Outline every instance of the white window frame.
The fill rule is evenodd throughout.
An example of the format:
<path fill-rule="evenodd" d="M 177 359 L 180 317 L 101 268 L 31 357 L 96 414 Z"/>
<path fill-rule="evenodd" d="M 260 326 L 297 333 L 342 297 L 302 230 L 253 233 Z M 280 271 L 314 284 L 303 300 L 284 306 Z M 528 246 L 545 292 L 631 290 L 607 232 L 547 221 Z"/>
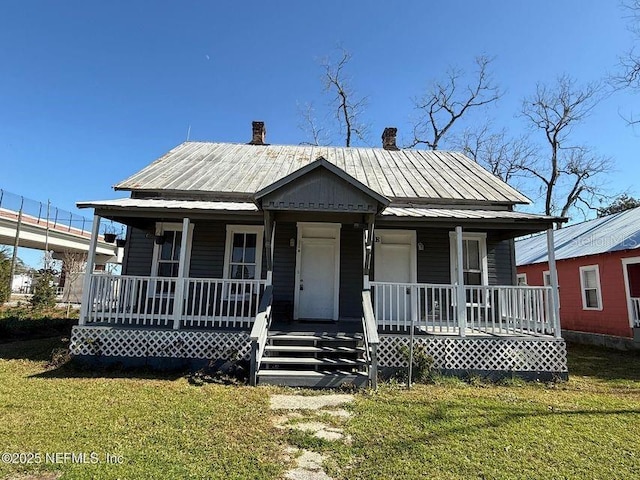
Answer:
<path fill-rule="evenodd" d="M 518 273 L 517 276 L 517 280 L 516 285 L 519 286 L 526 286 L 528 285 L 527 278 L 527 274 L 525 273 Z M 520 281 L 523 280 L 523 281 L 521 284 Z"/>
<path fill-rule="evenodd" d="M 603 309 L 602 292 L 599 271 L 599 265 L 591 265 L 583 266 L 579 267 L 580 277 L 581 293 L 583 310 L 593 310 L 600 311 Z M 596 288 L 598 303 L 598 307 L 588 307 L 587 305 L 585 288 L 584 281 L 584 272 L 588 271 L 595 271 L 596 275 Z"/>
<path fill-rule="evenodd" d="M 551 283 L 551 277 L 550 270 L 546 270 L 542 272 L 542 277 L 543 282 L 542 283 L 544 287 L 552 286 Z"/>
<path fill-rule="evenodd" d="M 155 231 L 156 236 L 164 235 L 165 231 L 183 231 L 183 224 L 176 222 L 156 222 Z M 189 275 L 190 266 L 191 260 L 191 252 L 194 224 L 190 223 L 187 235 L 187 241 L 186 264 L 184 267 L 184 275 L 186 279 Z M 154 246 L 152 262 L 151 277 L 158 277 L 159 258 L 162 246 L 161 244 L 157 244 L 154 238 Z M 162 294 L 155 291 L 155 282 L 149 282 L 149 295 L 157 296 L 161 296 Z M 174 293 L 168 293 L 169 297 L 173 297 Z M 161 277 L 164 278 L 178 278 L 176 277 Z"/>
<path fill-rule="evenodd" d="M 255 280 L 260 280 L 262 276 L 262 260 L 264 233 L 264 226 L 260 225 L 245 225 L 227 224 L 226 229 L 225 251 L 224 262 L 223 279 L 234 280 L 230 278 L 230 269 L 232 249 L 233 239 L 234 234 L 238 233 L 247 234 L 256 234 L 256 254 L 255 259 L 256 271 Z M 230 285 L 225 290 L 225 299 L 230 300 L 240 299 L 240 296 L 230 294 Z"/>
<path fill-rule="evenodd" d="M 488 286 L 488 264 L 486 238 L 487 234 L 483 232 L 463 232 L 462 236 L 462 240 L 474 240 L 479 241 L 480 264 L 481 270 L 481 286 Z M 450 242 L 450 267 L 451 283 L 454 284 L 457 277 L 457 249 L 456 234 L 454 230 L 453 232 L 449 232 Z"/>

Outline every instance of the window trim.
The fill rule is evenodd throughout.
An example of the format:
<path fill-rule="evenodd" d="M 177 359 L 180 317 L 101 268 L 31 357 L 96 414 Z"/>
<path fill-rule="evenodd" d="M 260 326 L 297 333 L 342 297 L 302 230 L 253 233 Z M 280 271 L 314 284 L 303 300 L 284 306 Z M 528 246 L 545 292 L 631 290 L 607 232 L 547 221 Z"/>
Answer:
<path fill-rule="evenodd" d="M 583 310 L 587 310 L 602 311 L 603 309 L 602 292 L 599 271 L 599 264 L 593 265 L 579 266 L 580 280 L 582 303 Z M 598 307 L 589 307 L 587 306 L 585 285 L 583 273 L 588 271 L 595 271 L 596 275 L 596 290 L 598 302 Z"/>
<path fill-rule="evenodd" d="M 488 265 L 487 246 L 486 242 L 487 234 L 484 232 L 462 232 L 462 240 L 475 240 L 479 241 L 480 264 L 481 270 L 481 286 L 488 286 Z M 450 266 L 451 284 L 455 284 L 457 277 L 457 248 L 456 235 L 455 231 L 449 232 L 450 244 Z"/>
<path fill-rule="evenodd" d="M 231 258 L 233 237 L 234 233 L 245 233 L 256 234 L 256 255 L 255 259 L 256 269 L 256 278 L 253 280 L 260 280 L 262 277 L 262 259 L 264 235 L 264 225 L 247 225 L 227 224 L 226 227 L 225 253 L 223 271 L 222 279 L 233 280 L 230 277 L 229 267 L 231 262 Z"/>
<path fill-rule="evenodd" d="M 632 303 L 631 298 L 631 290 L 629 280 L 628 270 L 628 266 L 631 265 L 640 263 L 640 256 L 635 257 L 629 257 L 621 259 L 622 264 L 623 274 L 625 285 L 625 290 L 627 302 L 627 306 L 629 319 L 629 324 L 631 328 L 635 328 L 635 322 Z"/>
<path fill-rule="evenodd" d="M 551 281 L 551 275 L 550 270 L 546 270 L 542 272 L 542 282 L 543 286 L 547 287 L 548 286 L 552 286 Z M 547 280 L 548 278 L 548 282 L 547 284 Z"/>
<path fill-rule="evenodd" d="M 528 286 L 527 273 L 517 273 L 516 278 L 516 285 L 519 286 Z M 522 278 L 524 281 L 521 285 L 520 281 Z"/>

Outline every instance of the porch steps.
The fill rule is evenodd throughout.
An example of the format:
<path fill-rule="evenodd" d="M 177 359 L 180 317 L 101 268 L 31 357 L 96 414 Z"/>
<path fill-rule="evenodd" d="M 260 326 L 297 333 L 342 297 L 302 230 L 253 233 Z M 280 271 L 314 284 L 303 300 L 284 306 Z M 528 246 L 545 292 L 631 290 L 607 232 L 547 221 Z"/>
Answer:
<path fill-rule="evenodd" d="M 368 384 L 368 376 L 365 372 L 327 371 L 302 371 L 280 370 L 264 370 L 259 373 L 259 384 L 266 385 L 280 385 L 300 387 L 319 388 L 335 388 L 347 385 L 359 387 L 366 387 Z"/>
<path fill-rule="evenodd" d="M 362 334 L 356 333 L 312 331 L 307 332 L 299 331 L 292 332 L 280 331 L 273 331 L 268 334 L 267 342 L 258 373 L 258 384 L 266 384 L 318 388 L 329 388 L 343 385 L 362 386 L 368 385 L 367 365 L 364 355 Z"/>

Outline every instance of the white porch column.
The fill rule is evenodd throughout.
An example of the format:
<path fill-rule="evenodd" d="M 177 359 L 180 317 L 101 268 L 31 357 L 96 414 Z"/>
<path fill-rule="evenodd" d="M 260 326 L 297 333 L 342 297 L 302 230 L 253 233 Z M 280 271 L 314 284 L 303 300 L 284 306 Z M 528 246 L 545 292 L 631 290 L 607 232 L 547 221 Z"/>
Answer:
<path fill-rule="evenodd" d="M 95 256 L 97 245 L 101 217 L 94 213 L 90 243 L 86 261 L 85 274 L 83 285 L 81 309 L 79 321 L 79 325 L 85 325 L 89 310 L 89 306 L 91 283 L 91 279 L 93 274 L 95 263 Z"/>
<path fill-rule="evenodd" d="M 551 307 L 553 318 L 553 322 L 556 338 L 561 338 L 560 310 L 559 307 L 559 297 L 558 280 L 555 256 L 554 233 L 553 227 L 547 230 L 547 243 L 550 280 L 552 289 L 551 296 Z"/>
<path fill-rule="evenodd" d="M 185 275 L 187 268 L 186 264 L 188 259 L 187 255 L 190 224 L 190 218 L 184 218 L 183 220 L 178 275 L 176 281 L 176 285 L 174 297 L 173 313 L 174 329 L 179 329 L 182 313 L 185 282 Z"/>
<path fill-rule="evenodd" d="M 455 234 L 457 255 L 456 283 L 457 299 L 457 315 L 460 337 L 466 337 L 467 316 L 466 303 L 466 298 L 464 286 L 463 255 L 463 240 L 462 227 L 458 225 L 455 230 Z"/>

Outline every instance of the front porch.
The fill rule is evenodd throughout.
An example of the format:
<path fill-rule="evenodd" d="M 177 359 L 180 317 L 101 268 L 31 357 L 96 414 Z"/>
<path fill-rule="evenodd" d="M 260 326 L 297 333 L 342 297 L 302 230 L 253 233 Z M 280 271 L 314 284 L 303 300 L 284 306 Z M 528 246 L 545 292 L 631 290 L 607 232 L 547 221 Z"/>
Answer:
<path fill-rule="evenodd" d="M 250 363 L 250 382 L 254 384 L 273 383 L 306 386 L 337 386 L 343 383 L 376 386 L 379 371 L 383 376 L 409 365 L 404 351 L 422 349 L 433 358 L 433 368 L 449 374 L 515 375 L 543 379 L 566 377 L 566 350 L 552 306 L 551 287 L 482 286 L 462 286 L 442 284 L 371 282 L 360 298 L 364 314 L 361 319 L 345 318 L 323 322 L 296 321 L 273 310 L 273 288 L 264 280 L 243 280 L 188 278 L 183 279 L 95 274 L 91 276 L 87 307 L 72 335 L 71 354 L 80 357 L 156 366 L 203 365 L 212 360 L 237 359 Z"/>

